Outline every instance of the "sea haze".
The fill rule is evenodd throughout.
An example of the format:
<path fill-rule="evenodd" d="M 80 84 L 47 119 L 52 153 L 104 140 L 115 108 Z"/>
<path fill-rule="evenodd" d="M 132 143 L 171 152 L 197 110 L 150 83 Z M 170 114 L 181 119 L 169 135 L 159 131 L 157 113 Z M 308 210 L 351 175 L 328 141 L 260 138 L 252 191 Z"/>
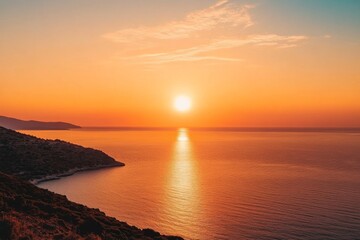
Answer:
<path fill-rule="evenodd" d="M 284 131 L 227 131 L 172 129 L 140 129 L 129 131 L 125 129 L 82 129 L 67 131 L 21 131 L 35 136 L 52 139 L 58 138 L 85 146 L 101 149 L 127 165 L 125 167 L 78 173 L 60 180 L 41 183 L 39 186 L 61 194 L 67 195 L 69 199 L 101 210 L 118 219 L 143 228 L 153 228 L 164 234 L 175 234 L 190 239 L 357 239 L 360 235 L 360 134 L 358 130 Z"/>

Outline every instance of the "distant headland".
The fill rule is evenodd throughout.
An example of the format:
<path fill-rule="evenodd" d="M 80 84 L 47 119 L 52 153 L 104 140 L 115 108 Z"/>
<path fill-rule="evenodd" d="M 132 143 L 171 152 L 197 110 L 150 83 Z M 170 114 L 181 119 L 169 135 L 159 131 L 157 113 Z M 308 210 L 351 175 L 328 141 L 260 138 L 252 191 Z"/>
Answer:
<path fill-rule="evenodd" d="M 22 120 L 14 118 L 4 116 L 0 116 L 0 126 L 10 129 L 15 130 L 67 130 L 71 129 L 80 128 L 82 127 L 69 123 L 63 122 L 46 122 L 31 120 Z"/>

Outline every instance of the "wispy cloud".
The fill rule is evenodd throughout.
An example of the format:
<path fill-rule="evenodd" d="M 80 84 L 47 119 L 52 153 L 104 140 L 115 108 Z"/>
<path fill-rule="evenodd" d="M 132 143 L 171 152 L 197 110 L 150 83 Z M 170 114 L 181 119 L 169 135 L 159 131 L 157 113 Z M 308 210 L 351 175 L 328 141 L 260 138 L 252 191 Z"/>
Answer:
<path fill-rule="evenodd" d="M 287 48 L 296 46 L 297 42 L 307 39 L 307 37 L 303 36 L 283 36 L 271 34 L 272 35 L 253 35 L 248 37 L 244 39 L 232 38 L 234 39 L 223 39 L 214 41 L 211 43 L 184 49 L 179 49 L 174 51 L 148 54 L 144 54 L 132 57 L 126 60 L 133 59 L 139 60 L 143 63 L 154 64 L 158 64 L 181 61 L 197 61 L 206 60 L 229 61 L 241 61 L 244 59 L 238 58 L 231 58 L 221 57 L 210 55 L 203 55 L 211 52 L 223 49 L 229 49 L 239 47 L 246 45 L 263 46 L 275 46 L 279 48 Z"/>
<path fill-rule="evenodd" d="M 147 46 L 147 53 L 123 56 L 120 59 L 142 64 L 160 64 L 176 62 L 206 61 L 204 60 L 233 62 L 244 60 L 240 57 L 227 57 L 219 56 L 217 50 L 237 48 L 246 45 L 280 48 L 287 48 L 296 47 L 302 41 L 308 38 L 300 35 L 288 36 L 273 34 L 245 35 L 245 29 L 254 24 L 249 11 L 255 6 L 249 5 L 242 5 L 225 0 L 220 0 L 211 6 L 204 9 L 195 11 L 188 14 L 181 20 L 169 22 L 161 25 L 150 27 L 140 27 L 124 29 L 103 35 L 107 39 L 125 45 L 127 49 L 132 46 Z M 195 37 L 202 42 L 194 41 L 192 46 L 184 47 L 180 42 L 188 39 L 192 39 Z M 176 44 L 169 44 L 173 47 L 169 50 L 165 51 L 164 46 L 168 42 L 173 42 L 176 41 Z M 221 36 L 218 32 L 222 32 Z M 226 29 L 231 31 L 224 31 Z"/>
<path fill-rule="evenodd" d="M 105 34 L 103 37 L 116 42 L 125 43 L 149 39 L 181 39 L 188 38 L 199 32 L 212 30 L 222 25 L 240 26 L 247 27 L 252 25 L 253 23 L 248 11 L 253 6 L 249 5 L 241 6 L 238 4 L 231 3 L 227 0 L 222 0 L 205 9 L 196 11 L 189 14 L 182 20 L 174 21 L 162 25 L 151 27 L 140 27 L 123 29 L 115 32 Z"/>

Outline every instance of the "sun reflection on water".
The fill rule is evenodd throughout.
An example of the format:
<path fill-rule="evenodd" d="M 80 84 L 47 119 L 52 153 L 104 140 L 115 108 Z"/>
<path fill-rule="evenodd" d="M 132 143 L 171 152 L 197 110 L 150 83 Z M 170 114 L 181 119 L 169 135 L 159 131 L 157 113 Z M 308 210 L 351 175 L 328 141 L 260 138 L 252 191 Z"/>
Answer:
<path fill-rule="evenodd" d="M 188 136 L 187 129 L 183 128 L 182 128 L 178 130 L 177 142 L 189 142 L 189 138 Z"/>
<path fill-rule="evenodd" d="M 177 227 L 182 226 L 180 227 L 189 226 L 189 231 L 194 231 L 194 226 L 199 219 L 198 215 L 200 210 L 199 197 L 197 163 L 193 155 L 191 141 L 189 134 L 187 129 L 182 128 L 178 130 L 178 134 L 175 142 L 173 154 L 169 170 L 169 176 L 167 180 L 165 212 L 167 212 L 166 216 L 171 216 L 174 218 L 167 221 L 172 221 L 175 232 L 179 232 Z"/>

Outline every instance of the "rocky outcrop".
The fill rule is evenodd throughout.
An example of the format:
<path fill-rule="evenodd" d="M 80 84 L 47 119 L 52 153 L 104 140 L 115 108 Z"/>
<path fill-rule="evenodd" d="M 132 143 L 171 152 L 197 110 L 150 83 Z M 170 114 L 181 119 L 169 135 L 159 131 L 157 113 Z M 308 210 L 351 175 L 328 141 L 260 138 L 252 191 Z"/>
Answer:
<path fill-rule="evenodd" d="M 148 229 L 142 230 L 138 228 L 119 221 L 114 218 L 106 216 L 104 213 L 97 209 L 92 209 L 85 206 L 68 201 L 66 197 L 37 187 L 30 183 L 11 176 L 0 173 L 0 239 L 57 239 L 62 240 L 89 239 L 107 239 L 111 240 L 132 239 L 152 239 L 163 240 L 167 239 L 178 240 L 182 238 L 171 236 L 164 236 L 154 230 Z"/>
<path fill-rule="evenodd" d="M 114 159 L 101 151 L 84 147 L 59 140 L 46 140 L 23 134 L 15 131 L 0 127 L 0 171 L 8 174 L 13 175 L 25 180 L 34 181 L 56 178 L 83 170 L 117 166 L 124 166 L 124 164 Z"/>

